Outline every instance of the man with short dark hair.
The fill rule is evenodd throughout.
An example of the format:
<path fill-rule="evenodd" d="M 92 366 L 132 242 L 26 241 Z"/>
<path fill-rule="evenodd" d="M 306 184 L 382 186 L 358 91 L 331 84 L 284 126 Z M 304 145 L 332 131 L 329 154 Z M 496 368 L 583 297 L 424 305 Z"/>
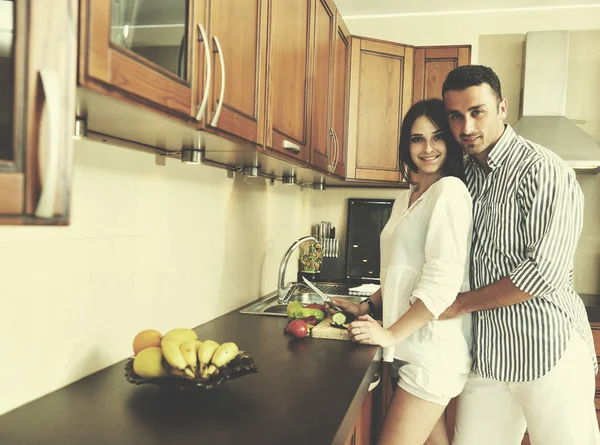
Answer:
<path fill-rule="evenodd" d="M 591 332 L 584 305 L 573 287 L 573 259 L 583 222 L 583 196 L 573 170 L 557 156 L 545 148 L 520 137 L 506 124 L 507 102 L 502 96 L 500 81 L 491 68 L 473 65 L 459 67 L 448 74 L 443 86 L 443 95 L 452 133 L 468 156 L 465 161 L 467 185 L 473 199 L 474 221 L 471 266 L 471 291 L 460 294 L 455 302 L 440 318 L 449 318 L 473 312 L 473 366 L 471 375 L 458 401 L 454 445 L 519 445 L 527 427 L 532 445 L 599 445 L 600 438 L 594 405 L 595 379 L 597 364 Z"/>

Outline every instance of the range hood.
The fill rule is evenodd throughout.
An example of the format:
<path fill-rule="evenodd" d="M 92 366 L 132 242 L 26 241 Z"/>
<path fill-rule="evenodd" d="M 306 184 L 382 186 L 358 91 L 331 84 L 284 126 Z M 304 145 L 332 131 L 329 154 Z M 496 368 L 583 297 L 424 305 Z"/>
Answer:
<path fill-rule="evenodd" d="M 551 150 L 557 154 L 577 171 L 600 172 L 600 144 L 565 116 L 569 44 L 569 31 L 543 31 L 526 33 L 524 80 L 522 106 L 522 117 L 513 128 L 518 134 Z"/>

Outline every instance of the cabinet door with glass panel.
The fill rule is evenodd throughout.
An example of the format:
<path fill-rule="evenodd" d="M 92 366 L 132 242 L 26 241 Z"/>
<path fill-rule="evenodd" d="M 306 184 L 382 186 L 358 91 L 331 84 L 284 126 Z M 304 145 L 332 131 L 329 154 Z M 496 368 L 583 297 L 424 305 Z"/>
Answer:
<path fill-rule="evenodd" d="M 15 1 L 0 0 L 0 224 L 51 224 L 60 225 L 68 223 L 71 174 L 72 140 L 74 121 L 76 76 L 77 0 L 23 0 Z"/>
<path fill-rule="evenodd" d="M 192 80 L 195 72 L 202 78 L 203 71 L 194 65 L 204 58 L 205 43 L 208 38 L 206 22 L 207 0 L 81 0 L 80 83 L 87 88 L 122 99 L 141 104 L 150 109 L 189 120 L 197 114 L 194 88 L 204 87 L 203 79 Z"/>

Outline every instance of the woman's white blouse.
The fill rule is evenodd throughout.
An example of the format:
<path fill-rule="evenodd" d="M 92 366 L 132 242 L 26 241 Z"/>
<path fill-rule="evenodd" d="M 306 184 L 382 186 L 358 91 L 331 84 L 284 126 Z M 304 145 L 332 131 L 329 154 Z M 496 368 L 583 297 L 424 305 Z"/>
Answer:
<path fill-rule="evenodd" d="M 469 372 L 471 365 L 471 343 L 472 339 L 470 314 L 456 319 L 440 321 L 436 318 L 454 302 L 458 293 L 469 289 L 469 262 L 472 227 L 472 199 L 464 183 L 456 177 L 443 177 L 435 183 L 408 208 L 410 193 L 405 193 L 395 200 L 391 216 L 381 234 L 381 284 L 383 303 L 383 326 L 387 328 L 396 322 L 416 300 L 420 299 L 434 316 L 432 320 L 404 341 L 384 350 L 384 360 L 392 362 L 393 358 L 424 366 L 427 370 L 432 366 L 462 372 Z"/>

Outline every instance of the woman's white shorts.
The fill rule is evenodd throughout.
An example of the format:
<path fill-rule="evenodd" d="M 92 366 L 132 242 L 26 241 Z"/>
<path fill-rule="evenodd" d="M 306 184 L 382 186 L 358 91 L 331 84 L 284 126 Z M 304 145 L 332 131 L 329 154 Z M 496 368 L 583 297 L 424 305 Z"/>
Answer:
<path fill-rule="evenodd" d="M 427 370 L 419 365 L 401 361 L 396 359 L 392 365 L 393 369 L 397 371 L 399 377 L 398 386 L 409 393 L 424 400 L 441 405 L 447 405 L 451 399 L 460 394 L 464 387 L 470 373 L 458 373 L 444 370 L 442 365 L 439 369 L 431 370 Z"/>

